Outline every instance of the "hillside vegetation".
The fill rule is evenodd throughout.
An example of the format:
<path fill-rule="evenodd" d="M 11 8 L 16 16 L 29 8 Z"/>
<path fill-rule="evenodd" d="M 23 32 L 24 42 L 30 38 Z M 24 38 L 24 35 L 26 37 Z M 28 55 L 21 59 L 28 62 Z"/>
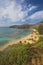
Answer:
<path fill-rule="evenodd" d="M 43 34 L 43 21 L 41 22 L 34 25 L 33 24 L 33 28 L 37 29 L 39 33 L 39 34 Z"/>
<path fill-rule="evenodd" d="M 22 44 L 21 42 L 17 44 L 10 46 L 4 50 L 5 51 L 0 52 L 0 65 L 34 65 L 32 64 L 36 65 L 34 64 L 39 65 L 37 64 L 43 65 L 43 38 L 41 37 L 38 42 L 34 45 L 30 45 L 29 43 L 27 44 Z"/>
<path fill-rule="evenodd" d="M 43 34 L 43 24 L 41 25 L 39 25 L 38 30 L 40 34 Z"/>
<path fill-rule="evenodd" d="M 38 48 L 43 48 L 43 37 L 40 37 L 37 43 L 34 44 L 33 47 Z"/>

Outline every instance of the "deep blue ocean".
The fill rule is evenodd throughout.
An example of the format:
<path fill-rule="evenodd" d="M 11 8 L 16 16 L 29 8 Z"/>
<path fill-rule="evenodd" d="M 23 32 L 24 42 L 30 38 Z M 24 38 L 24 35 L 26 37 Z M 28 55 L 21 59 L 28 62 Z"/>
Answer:
<path fill-rule="evenodd" d="M 10 28 L 0 28 L 0 47 L 6 44 L 8 44 L 8 42 L 14 40 L 14 41 L 23 37 L 33 32 L 31 31 L 33 30 L 27 29 L 22 29 Z"/>

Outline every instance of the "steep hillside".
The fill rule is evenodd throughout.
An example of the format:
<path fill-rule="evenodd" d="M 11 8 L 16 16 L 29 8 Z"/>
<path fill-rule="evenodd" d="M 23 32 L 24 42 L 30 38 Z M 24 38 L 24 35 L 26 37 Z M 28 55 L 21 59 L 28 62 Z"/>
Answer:
<path fill-rule="evenodd" d="M 43 65 L 43 48 L 34 48 L 29 44 L 24 44 L 18 43 L 20 44 L 16 44 L 7 48 L 5 51 L 1 52 L 0 53 L 0 65 Z"/>
<path fill-rule="evenodd" d="M 38 29 L 39 26 L 42 26 L 43 28 L 43 21 L 38 23 L 33 25 L 33 28 Z"/>
<path fill-rule="evenodd" d="M 40 22 L 36 24 L 33 25 L 33 28 L 37 29 L 39 32 L 39 34 L 43 34 L 43 21 L 41 22 Z"/>

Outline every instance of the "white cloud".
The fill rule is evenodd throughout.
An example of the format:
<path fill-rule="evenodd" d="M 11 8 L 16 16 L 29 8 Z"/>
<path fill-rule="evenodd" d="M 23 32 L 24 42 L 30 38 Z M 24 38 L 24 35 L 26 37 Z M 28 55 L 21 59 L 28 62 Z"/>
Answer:
<path fill-rule="evenodd" d="M 33 6 L 30 4 L 28 5 L 28 9 L 24 11 L 21 9 L 23 9 L 22 5 L 17 3 L 16 0 L 15 0 L 8 2 L 6 6 L 0 8 L 0 20 L 4 19 L 5 18 L 11 19 L 10 20 L 15 22 L 18 21 L 23 21 L 21 22 L 26 21 L 26 16 L 27 18 L 28 14 L 30 11 L 35 9 L 36 7 L 37 6 Z M 19 0 L 22 2 L 24 2 L 24 0 Z M 4 4 L 6 4 L 7 0 L 6 0 Z"/>
<path fill-rule="evenodd" d="M 43 18 L 43 11 L 39 11 L 35 13 L 26 19 L 32 19 L 30 20 L 37 19 Z"/>
<path fill-rule="evenodd" d="M 31 6 L 31 4 L 28 7 L 30 7 L 29 9 L 30 12 L 32 10 L 37 8 L 37 6 Z M 30 6 L 31 6 L 31 7 Z"/>
<path fill-rule="evenodd" d="M 28 11 L 22 11 L 22 6 L 17 4 L 16 2 L 12 2 L 5 8 L 0 8 L 0 19 L 4 18 L 5 17 L 6 17 L 12 20 L 13 21 L 20 21 L 21 19 L 21 21 L 28 15 L 27 12 Z"/>

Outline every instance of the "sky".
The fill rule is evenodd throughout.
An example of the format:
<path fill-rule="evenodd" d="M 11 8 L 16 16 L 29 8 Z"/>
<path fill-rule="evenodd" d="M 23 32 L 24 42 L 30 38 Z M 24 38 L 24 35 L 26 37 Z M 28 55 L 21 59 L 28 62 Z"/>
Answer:
<path fill-rule="evenodd" d="M 43 0 L 0 0 L 0 27 L 5 26 L 9 26 L 17 24 L 34 24 L 38 22 L 43 21 Z"/>

